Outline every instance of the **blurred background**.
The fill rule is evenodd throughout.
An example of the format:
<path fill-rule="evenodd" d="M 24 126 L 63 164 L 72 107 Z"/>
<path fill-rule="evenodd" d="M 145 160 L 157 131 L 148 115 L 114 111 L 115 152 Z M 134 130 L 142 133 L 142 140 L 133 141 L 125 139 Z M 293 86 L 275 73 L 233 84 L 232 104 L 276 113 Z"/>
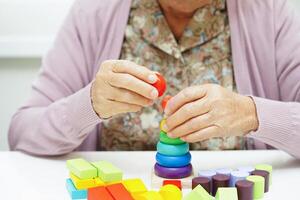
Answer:
<path fill-rule="evenodd" d="M 42 57 L 50 46 L 57 32 L 74 0 L 0 0 L 0 93 L 0 150 L 8 150 L 7 138 L 7 134 L 10 120 L 13 114 L 20 105 L 28 98 L 31 84 L 39 70 Z M 290 0 L 294 5 L 297 10 L 300 14 L 300 0 Z"/>

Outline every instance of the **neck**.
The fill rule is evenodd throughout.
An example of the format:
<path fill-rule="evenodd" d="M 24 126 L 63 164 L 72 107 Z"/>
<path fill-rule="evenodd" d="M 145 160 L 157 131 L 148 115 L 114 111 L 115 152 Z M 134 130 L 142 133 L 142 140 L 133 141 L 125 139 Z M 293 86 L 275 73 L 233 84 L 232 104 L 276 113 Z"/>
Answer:
<path fill-rule="evenodd" d="M 185 29 L 189 22 L 192 18 L 196 10 L 206 5 L 210 4 L 212 0 L 158 0 L 158 2 L 165 16 L 167 22 L 176 39 L 179 40 L 181 37 Z"/>

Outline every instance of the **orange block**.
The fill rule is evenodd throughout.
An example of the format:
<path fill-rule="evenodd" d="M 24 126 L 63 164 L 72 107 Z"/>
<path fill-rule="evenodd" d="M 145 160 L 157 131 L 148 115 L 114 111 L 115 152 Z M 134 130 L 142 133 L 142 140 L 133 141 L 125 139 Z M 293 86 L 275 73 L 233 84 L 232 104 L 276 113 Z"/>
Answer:
<path fill-rule="evenodd" d="M 97 187 L 88 189 L 88 200 L 115 200 L 104 186 L 99 186 L 101 187 Z"/>
<path fill-rule="evenodd" d="M 134 200 L 130 193 L 127 191 L 123 184 L 119 183 L 111 185 L 110 185 L 106 187 L 109 192 L 114 199 L 115 200 Z"/>

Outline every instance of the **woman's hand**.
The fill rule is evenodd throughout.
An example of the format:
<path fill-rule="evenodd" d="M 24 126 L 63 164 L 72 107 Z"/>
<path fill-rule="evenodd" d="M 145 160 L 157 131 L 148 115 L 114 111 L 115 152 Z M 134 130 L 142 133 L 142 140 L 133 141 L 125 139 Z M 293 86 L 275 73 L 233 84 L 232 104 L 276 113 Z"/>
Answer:
<path fill-rule="evenodd" d="M 165 110 L 166 116 L 167 116 L 165 129 L 168 133 L 168 136 L 172 138 L 180 138 L 185 141 L 191 143 L 205 140 L 216 137 L 236 136 L 245 134 L 255 130 L 258 128 L 258 122 L 255 105 L 251 97 L 243 96 L 230 91 L 218 85 L 208 84 L 205 85 L 189 87 L 179 93 L 169 101 Z"/>
<path fill-rule="evenodd" d="M 146 68 L 129 61 L 121 60 L 109 60 L 102 63 L 99 71 L 96 76 L 96 78 L 92 84 L 91 92 L 93 108 L 98 115 L 102 118 L 109 118 L 118 114 L 132 112 L 138 112 L 144 107 L 152 105 L 154 100 L 158 97 L 158 91 L 151 85 L 157 81 L 156 73 Z"/>

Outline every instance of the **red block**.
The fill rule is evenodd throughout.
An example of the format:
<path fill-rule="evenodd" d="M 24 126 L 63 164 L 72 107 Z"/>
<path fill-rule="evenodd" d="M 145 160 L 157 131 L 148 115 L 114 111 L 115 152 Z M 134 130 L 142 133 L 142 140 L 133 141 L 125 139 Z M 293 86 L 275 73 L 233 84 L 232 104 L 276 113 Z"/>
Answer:
<path fill-rule="evenodd" d="M 180 190 L 182 189 L 182 185 L 180 180 L 164 180 L 163 182 L 163 186 L 166 185 L 170 184 L 173 185 L 177 186 Z"/>
<path fill-rule="evenodd" d="M 153 84 L 152 84 L 157 90 L 159 94 L 159 97 L 163 95 L 165 91 L 167 86 L 166 87 L 166 82 L 163 76 L 157 73 L 157 75 L 156 73 L 158 80 L 157 78 L 157 82 L 156 82 Z"/>
<path fill-rule="evenodd" d="M 101 187 L 97 187 L 88 189 L 88 200 L 115 200 L 104 186 L 99 186 Z"/>
<path fill-rule="evenodd" d="M 109 184 L 106 188 L 114 199 L 115 200 L 134 200 L 130 193 L 129 193 L 123 185 L 124 184 L 118 183 L 116 184 L 110 185 Z"/>

